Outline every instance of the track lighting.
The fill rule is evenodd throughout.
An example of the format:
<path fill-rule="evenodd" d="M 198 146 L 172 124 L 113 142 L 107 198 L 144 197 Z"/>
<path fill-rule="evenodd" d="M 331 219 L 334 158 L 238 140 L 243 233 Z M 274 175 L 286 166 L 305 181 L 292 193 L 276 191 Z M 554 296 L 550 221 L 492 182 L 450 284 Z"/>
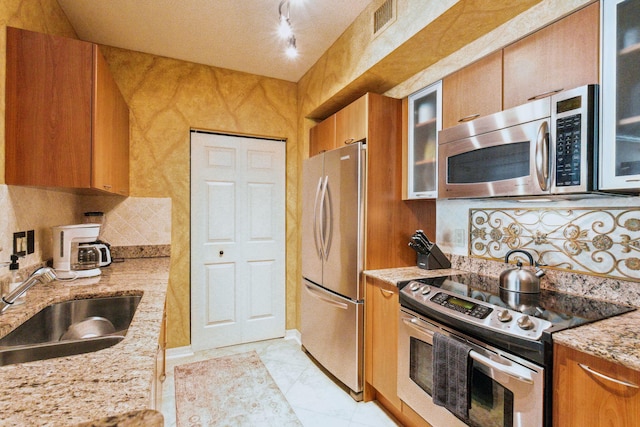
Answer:
<path fill-rule="evenodd" d="M 279 16 L 278 33 L 280 37 L 286 41 L 285 53 L 287 57 L 294 58 L 298 55 L 295 35 L 294 35 L 290 20 L 290 0 L 282 0 L 279 5 Z"/>
<path fill-rule="evenodd" d="M 285 50 L 286 57 L 293 58 L 297 57 L 298 53 L 296 45 L 296 40 L 294 35 L 292 34 L 290 38 L 288 39 L 287 46 Z"/>

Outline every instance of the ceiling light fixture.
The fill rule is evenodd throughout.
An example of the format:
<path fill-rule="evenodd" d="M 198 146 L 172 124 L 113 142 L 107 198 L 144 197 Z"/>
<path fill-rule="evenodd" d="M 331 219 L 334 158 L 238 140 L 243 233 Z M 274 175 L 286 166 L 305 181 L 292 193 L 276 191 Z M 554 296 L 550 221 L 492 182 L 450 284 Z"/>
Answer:
<path fill-rule="evenodd" d="M 282 0 L 279 5 L 279 18 L 278 33 L 282 39 L 287 41 L 285 52 L 286 56 L 290 58 L 295 58 L 298 54 L 295 35 L 294 35 L 290 20 L 290 0 Z"/>

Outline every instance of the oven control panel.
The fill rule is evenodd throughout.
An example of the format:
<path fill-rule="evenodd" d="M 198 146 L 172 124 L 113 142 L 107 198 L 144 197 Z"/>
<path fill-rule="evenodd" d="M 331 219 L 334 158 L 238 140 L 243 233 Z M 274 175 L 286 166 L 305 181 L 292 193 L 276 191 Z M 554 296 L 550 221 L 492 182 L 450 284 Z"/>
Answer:
<path fill-rule="evenodd" d="M 496 305 L 483 301 L 477 301 L 472 298 L 457 294 L 452 291 L 442 289 L 413 280 L 400 290 L 401 298 L 410 298 L 419 309 L 411 308 L 428 317 L 430 311 L 435 311 L 443 315 L 460 320 L 475 326 L 484 328 L 512 336 L 533 340 L 539 340 L 543 331 L 552 326 L 550 321 L 528 315 L 509 308 Z"/>
<path fill-rule="evenodd" d="M 447 294 L 443 292 L 439 292 L 431 298 L 431 301 L 449 309 L 455 310 L 466 315 L 481 319 L 486 318 L 494 309 L 471 301 Z"/>

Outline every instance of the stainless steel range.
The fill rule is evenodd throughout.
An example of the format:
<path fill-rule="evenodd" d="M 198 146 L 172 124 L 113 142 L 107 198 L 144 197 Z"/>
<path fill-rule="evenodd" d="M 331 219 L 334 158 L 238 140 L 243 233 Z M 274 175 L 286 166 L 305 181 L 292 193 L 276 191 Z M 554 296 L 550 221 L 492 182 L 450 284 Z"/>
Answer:
<path fill-rule="evenodd" d="M 539 293 L 518 293 L 499 288 L 499 279 L 470 273 L 416 280 L 400 283 L 400 304 L 398 393 L 400 398 L 435 427 L 454 426 L 551 426 L 552 334 L 557 331 L 632 311 L 630 307 L 542 289 Z M 438 361 L 447 345 L 464 346 L 468 352 L 468 366 L 438 368 Z M 460 397 L 460 391 L 453 382 L 452 377 L 468 397 L 468 402 L 455 408 L 442 403 L 443 396 L 450 401 Z"/>

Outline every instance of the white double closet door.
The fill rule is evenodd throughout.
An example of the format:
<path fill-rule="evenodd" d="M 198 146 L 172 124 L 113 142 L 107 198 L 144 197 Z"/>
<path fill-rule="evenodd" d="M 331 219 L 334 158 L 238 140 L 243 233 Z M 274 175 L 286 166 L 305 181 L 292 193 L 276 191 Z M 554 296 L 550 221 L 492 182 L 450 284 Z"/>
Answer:
<path fill-rule="evenodd" d="M 286 145 L 284 141 L 198 132 L 193 131 L 191 136 L 191 344 L 194 351 L 285 336 L 285 161 Z"/>

